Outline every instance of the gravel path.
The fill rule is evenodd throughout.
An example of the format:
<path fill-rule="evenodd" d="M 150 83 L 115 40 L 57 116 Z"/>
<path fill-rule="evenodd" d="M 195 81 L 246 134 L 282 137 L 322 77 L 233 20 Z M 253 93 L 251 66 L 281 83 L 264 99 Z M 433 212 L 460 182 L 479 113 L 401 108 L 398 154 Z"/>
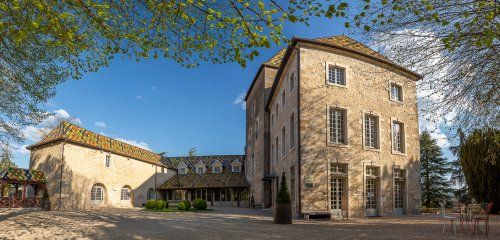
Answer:
<path fill-rule="evenodd" d="M 445 234 L 441 234 L 442 226 L 440 220 L 435 216 L 419 216 L 395 218 L 376 218 L 352 220 L 348 222 L 332 222 L 324 220 L 314 220 L 310 221 L 296 220 L 293 225 L 273 225 L 270 211 L 239 208 L 218 208 L 211 212 L 202 213 L 182 212 L 147 212 L 140 209 L 105 209 L 97 211 L 47 212 L 28 210 L 10 210 L 0 209 L 0 239 L 299 239 L 303 240 L 310 239 L 487 239 L 484 234 L 473 236 L 470 231 L 466 232 L 460 230 L 456 235 L 448 228 Z M 500 216 L 492 216 L 490 226 L 491 230 L 489 239 L 500 239 Z"/>

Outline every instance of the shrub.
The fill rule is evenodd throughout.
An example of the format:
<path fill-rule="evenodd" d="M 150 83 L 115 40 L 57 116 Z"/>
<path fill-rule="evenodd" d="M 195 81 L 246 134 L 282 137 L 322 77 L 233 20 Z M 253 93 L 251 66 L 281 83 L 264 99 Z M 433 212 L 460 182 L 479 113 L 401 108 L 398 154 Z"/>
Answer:
<path fill-rule="evenodd" d="M 290 204 L 291 202 L 290 196 L 287 188 L 285 175 L 283 175 L 281 181 L 280 187 L 277 198 L 277 203 L 280 204 Z"/>
<path fill-rule="evenodd" d="M 204 199 L 198 198 L 193 201 L 193 207 L 198 210 L 206 210 L 207 208 L 207 203 Z"/>
<path fill-rule="evenodd" d="M 186 211 L 190 209 L 191 207 L 191 203 L 188 201 L 184 200 L 184 201 L 179 202 L 178 207 L 179 210 Z"/>
<path fill-rule="evenodd" d="M 161 200 L 157 200 L 155 203 L 155 206 L 156 210 L 163 210 L 165 207 L 165 201 Z"/>
<path fill-rule="evenodd" d="M 156 201 L 154 200 L 148 200 L 145 207 L 147 208 L 145 209 L 155 209 L 156 207 Z"/>
<path fill-rule="evenodd" d="M 51 205 L 48 192 L 47 189 L 44 189 L 44 190 L 41 201 L 41 206 L 42 210 L 46 211 L 50 211 L 51 209 Z"/>

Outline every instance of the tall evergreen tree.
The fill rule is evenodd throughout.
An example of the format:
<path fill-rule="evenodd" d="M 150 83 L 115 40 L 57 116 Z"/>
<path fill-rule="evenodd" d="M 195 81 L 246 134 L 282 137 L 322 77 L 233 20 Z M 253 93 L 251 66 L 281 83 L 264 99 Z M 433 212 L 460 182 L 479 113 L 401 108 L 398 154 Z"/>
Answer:
<path fill-rule="evenodd" d="M 459 131 L 460 137 L 460 143 L 457 152 L 457 156 L 460 160 L 460 164 L 467 184 L 470 195 L 478 202 L 494 202 L 492 212 L 500 212 L 500 130 L 490 128 L 488 129 L 479 129 L 475 130 L 467 136 L 463 132 Z"/>
<path fill-rule="evenodd" d="M 420 137 L 420 144 L 421 174 L 422 198 L 423 207 L 439 207 L 439 203 L 444 202 L 447 204 L 451 204 L 451 199 L 450 194 L 452 190 L 450 186 L 450 182 L 447 180 L 446 175 L 451 173 L 451 169 L 446 159 L 442 156 L 442 152 L 435 139 L 431 137 L 428 131 L 423 131 Z"/>

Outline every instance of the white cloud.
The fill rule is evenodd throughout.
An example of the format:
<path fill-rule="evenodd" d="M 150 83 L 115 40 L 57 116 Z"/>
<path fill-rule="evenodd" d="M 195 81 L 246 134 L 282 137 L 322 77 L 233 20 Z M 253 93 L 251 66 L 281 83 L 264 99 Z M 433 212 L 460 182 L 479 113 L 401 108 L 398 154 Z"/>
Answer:
<path fill-rule="evenodd" d="M 103 122 L 98 122 L 100 121 L 96 122 L 95 121 L 95 126 L 98 127 L 102 128 L 106 128 L 106 124 Z"/>
<path fill-rule="evenodd" d="M 37 126 L 27 126 L 21 130 L 24 137 L 29 140 L 35 142 L 41 140 L 42 136 L 47 133 L 54 128 L 63 120 L 79 125 L 83 123 L 79 118 L 73 117 L 64 109 L 59 109 L 54 111 Z"/>
<path fill-rule="evenodd" d="M 157 90 L 159 88 L 157 86 L 153 86 L 152 89 L 153 90 Z"/>
<path fill-rule="evenodd" d="M 233 102 L 233 104 L 238 105 L 244 110 L 246 110 L 246 103 L 245 101 L 246 91 L 244 91 L 240 93 Z"/>
<path fill-rule="evenodd" d="M 142 95 L 137 95 L 136 98 L 137 99 L 141 100 L 143 98 Z"/>
<path fill-rule="evenodd" d="M 25 148 L 29 145 L 24 145 L 20 146 L 14 146 L 15 152 L 25 155 L 29 155 L 30 153 L 31 152 L 27 149 Z"/>
<path fill-rule="evenodd" d="M 122 138 L 115 138 L 116 140 L 124 142 L 131 145 L 145 149 L 151 151 L 151 150 L 148 144 L 144 142 L 140 142 L 133 140 L 126 139 Z"/>

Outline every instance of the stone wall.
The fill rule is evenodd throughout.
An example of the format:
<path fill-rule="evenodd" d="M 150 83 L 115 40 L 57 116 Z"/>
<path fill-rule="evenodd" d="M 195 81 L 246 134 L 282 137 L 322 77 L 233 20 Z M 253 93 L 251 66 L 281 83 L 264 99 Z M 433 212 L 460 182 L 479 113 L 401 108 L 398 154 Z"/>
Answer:
<path fill-rule="evenodd" d="M 162 167 L 134 159 L 71 143 L 60 141 L 50 146 L 45 145 L 32 150 L 31 155 L 31 164 L 30 168 L 41 170 L 48 176 L 48 189 L 53 207 L 57 208 L 58 204 L 59 194 L 61 196 L 61 209 L 90 209 L 98 207 L 136 207 L 140 206 L 146 202 L 148 188 L 155 188 L 155 183 L 158 185 L 164 182 L 175 174 L 174 170 L 164 168 L 162 173 Z M 98 184 L 105 186 L 105 199 L 104 203 L 98 205 L 91 203 L 90 198 L 91 187 Z M 132 190 L 130 201 L 120 201 L 121 189 L 126 186 Z M 105 159 L 109 154 L 111 162 L 110 167 L 105 167 Z M 62 183 L 61 194 L 59 192 L 59 183 Z M 64 161 L 61 161 L 61 156 L 63 156 Z M 62 166 L 62 175 L 60 174 Z"/>
<path fill-rule="evenodd" d="M 380 216 L 393 214 L 394 183 L 393 178 L 393 168 L 398 167 L 405 168 L 406 175 L 405 213 L 418 213 L 420 208 L 419 163 L 419 138 L 416 93 L 416 82 L 408 77 L 370 60 L 345 52 L 304 44 L 300 44 L 300 124 L 301 140 L 301 198 L 302 212 L 329 211 L 329 162 L 336 162 L 348 164 L 348 207 L 350 216 L 364 216 L 365 194 L 365 166 L 377 166 L 380 170 L 380 184 L 377 198 Z M 328 140 L 328 109 L 330 105 L 347 110 L 347 146 L 331 145 Z M 363 142 L 363 117 L 366 112 L 379 116 L 380 150 L 365 149 Z M 392 151 L 391 121 L 396 119 L 404 123 L 406 150 L 404 154 L 397 154 Z M 328 64 L 339 66 L 346 69 L 346 87 L 327 84 L 326 73 Z M 390 85 L 392 81 L 403 86 L 404 103 L 390 101 Z M 305 188 L 305 180 L 312 177 L 313 188 Z"/>

